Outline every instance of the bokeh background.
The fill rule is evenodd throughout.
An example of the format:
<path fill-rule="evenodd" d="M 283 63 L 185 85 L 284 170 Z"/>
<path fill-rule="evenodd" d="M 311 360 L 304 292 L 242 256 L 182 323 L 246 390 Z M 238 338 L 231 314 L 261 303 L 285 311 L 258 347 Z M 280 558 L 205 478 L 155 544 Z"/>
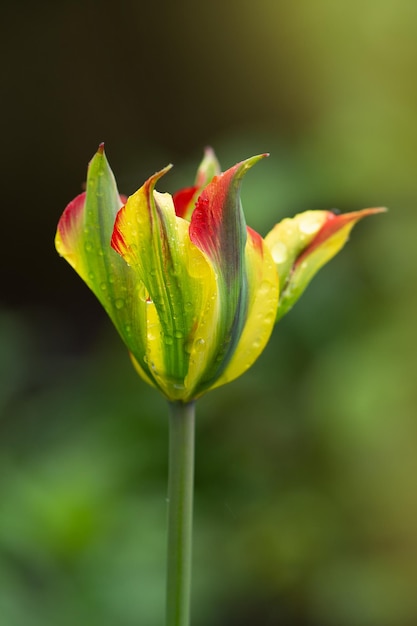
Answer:
<path fill-rule="evenodd" d="M 162 182 L 168 192 L 191 181 L 205 145 L 213 145 L 224 168 L 259 151 L 272 153 L 244 179 L 243 202 L 248 223 L 264 235 L 276 221 L 306 209 L 354 210 L 370 206 L 388 205 L 390 212 L 358 224 L 345 251 L 324 268 L 291 313 L 280 324 L 259 362 L 242 378 L 202 399 L 198 406 L 193 607 L 193 626 L 414 626 L 417 622 L 417 431 L 416 341 L 417 187 L 417 3 L 412 0 L 256 0 L 128 2 L 60 0 L 54 3 L 4 0 L 1 11 L 1 164 L 2 180 L 0 362 L 0 626 L 161 626 L 163 619 L 168 424 L 163 400 L 136 377 L 125 351 L 97 302 L 52 246 L 56 225 L 63 208 L 82 188 L 88 161 L 102 140 L 122 192 L 131 193 L 153 172 L 171 161 L 177 166 Z"/>

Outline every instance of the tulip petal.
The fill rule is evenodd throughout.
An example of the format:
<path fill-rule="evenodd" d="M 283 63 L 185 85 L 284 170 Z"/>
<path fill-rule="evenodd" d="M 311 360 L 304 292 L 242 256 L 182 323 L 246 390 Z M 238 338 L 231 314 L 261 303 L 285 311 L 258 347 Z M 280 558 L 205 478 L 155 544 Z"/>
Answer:
<path fill-rule="evenodd" d="M 354 225 L 362 218 L 386 210 L 382 208 L 374 208 L 350 213 L 337 215 L 329 211 L 308 211 L 283 220 L 274 227 L 266 237 L 265 241 L 270 250 L 278 272 L 280 283 L 280 297 L 276 322 L 285 315 L 294 305 L 318 270 L 339 252 L 347 241 Z"/>
<path fill-rule="evenodd" d="M 144 351 L 146 337 L 141 329 L 144 328 L 143 319 L 146 313 L 146 305 L 138 299 L 134 273 L 110 246 L 110 241 L 115 217 L 122 204 L 113 175 L 106 158 L 102 144 L 89 164 L 86 191 L 75 198 L 66 208 L 59 222 L 55 242 L 58 253 L 68 261 L 95 294 L 112 320 L 122 338 L 130 350 L 138 354 Z M 140 375 L 152 385 L 148 367 L 144 363 L 140 369 Z"/>
<path fill-rule="evenodd" d="M 173 198 L 175 209 L 177 216 L 190 220 L 198 197 L 204 187 L 211 182 L 214 177 L 220 174 L 220 166 L 213 150 L 208 147 L 205 151 L 204 157 L 198 169 L 194 186 L 185 188 L 180 190 L 174 194 Z"/>
<path fill-rule="evenodd" d="M 111 242 L 114 249 L 129 265 L 134 273 L 136 282 L 141 285 L 147 310 L 146 331 L 148 339 L 144 356 L 156 384 L 170 400 L 180 399 L 185 401 L 195 396 L 195 389 L 208 362 L 212 360 L 215 346 L 210 339 L 214 334 L 217 321 L 217 283 L 213 268 L 204 254 L 190 241 L 187 222 L 177 216 L 171 196 L 153 191 L 157 180 L 166 172 L 167 168 L 148 179 L 144 186 L 129 198 L 126 204 L 118 213 Z M 139 363 L 140 358 L 133 351 L 134 362 Z"/>
<path fill-rule="evenodd" d="M 176 215 L 185 219 L 188 219 L 188 216 L 192 213 L 198 194 L 199 188 L 196 186 L 182 188 L 173 195 L 173 199 Z"/>
<path fill-rule="evenodd" d="M 218 283 L 220 308 L 217 335 L 218 352 L 216 360 L 207 372 L 207 383 L 210 387 L 222 373 L 228 364 L 240 339 L 247 317 L 249 299 L 245 252 L 247 236 L 247 230 L 239 195 L 242 180 L 249 168 L 266 155 L 260 155 L 239 163 L 214 179 L 203 190 L 198 199 L 190 224 L 190 240 L 202 250 L 214 266 Z"/>
<path fill-rule="evenodd" d="M 245 372 L 255 361 L 263 351 L 269 339 L 275 324 L 279 293 L 278 276 L 272 256 L 264 241 L 258 233 L 249 228 L 245 252 L 248 281 L 248 307 L 246 323 L 235 351 L 227 367 L 213 387 L 219 386 L 233 380 Z"/>

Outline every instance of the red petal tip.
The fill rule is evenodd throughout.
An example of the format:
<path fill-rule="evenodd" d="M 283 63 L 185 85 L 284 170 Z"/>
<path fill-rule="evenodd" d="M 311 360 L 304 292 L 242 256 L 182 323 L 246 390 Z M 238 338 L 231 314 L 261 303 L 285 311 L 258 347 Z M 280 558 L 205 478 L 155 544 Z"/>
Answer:
<path fill-rule="evenodd" d="M 98 153 L 100 154 L 104 154 L 104 146 L 105 146 L 104 142 L 101 142 L 99 145 L 98 149 Z"/>

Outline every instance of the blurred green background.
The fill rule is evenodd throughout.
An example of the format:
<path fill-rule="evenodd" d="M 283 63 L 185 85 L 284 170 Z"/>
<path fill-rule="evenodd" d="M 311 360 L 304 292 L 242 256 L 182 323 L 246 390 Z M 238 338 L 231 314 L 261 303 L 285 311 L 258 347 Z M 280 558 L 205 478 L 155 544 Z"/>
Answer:
<path fill-rule="evenodd" d="M 171 161 L 177 166 L 163 181 L 167 192 L 190 183 L 205 145 L 213 145 L 224 168 L 255 153 L 269 151 L 272 155 L 247 175 L 242 193 L 247 222 L 264 235 L 281 218 L 303 210 L 337 208 L 344 211 L 385 204 L 391 211 L 358 224 L 346 249 L 320 273 L 292 312 L 279 324 L 263 356 L 246 376 L 200 400 L 198 407 L 193 608 L 193 626 L 414 626 L 417 622 L 417 388 L 416 384 L 417 144 L 417 4 L 412 0 L 300 0 L 293 2 L 266 0 L 117 2 L 87 0 L 32 3 L 6 0 L 1 11 L 2 123 L 2 239 L 0 337 L 0 626 L 159 626 L 163 625 L 167 454 L 168 433 L 165 402 L 135 376 L 125 350 L 98 303 L 52 246 L 56 225 L 63 208 L 82 188 L 87 164 L 102 139 L 122 192 L 131 193 L 153 172 Z"/>

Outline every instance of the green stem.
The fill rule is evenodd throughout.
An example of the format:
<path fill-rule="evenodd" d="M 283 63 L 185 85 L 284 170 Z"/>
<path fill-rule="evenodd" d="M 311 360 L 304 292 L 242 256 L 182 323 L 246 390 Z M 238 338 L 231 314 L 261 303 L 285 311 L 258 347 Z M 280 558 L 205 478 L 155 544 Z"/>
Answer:
<path fill-rule="evenodd" d="M 170 439 L 169 462 L 168 499 L 168 551 L 167 574 L 166 617 L 166 626 L 189 626 L 190 618 L 191 571 L 192 537 L 193 476 L 194 472 L 194 432 L 195 410 L 194 403 L 185 404 L 180 402 L 170 403 Z"/>

